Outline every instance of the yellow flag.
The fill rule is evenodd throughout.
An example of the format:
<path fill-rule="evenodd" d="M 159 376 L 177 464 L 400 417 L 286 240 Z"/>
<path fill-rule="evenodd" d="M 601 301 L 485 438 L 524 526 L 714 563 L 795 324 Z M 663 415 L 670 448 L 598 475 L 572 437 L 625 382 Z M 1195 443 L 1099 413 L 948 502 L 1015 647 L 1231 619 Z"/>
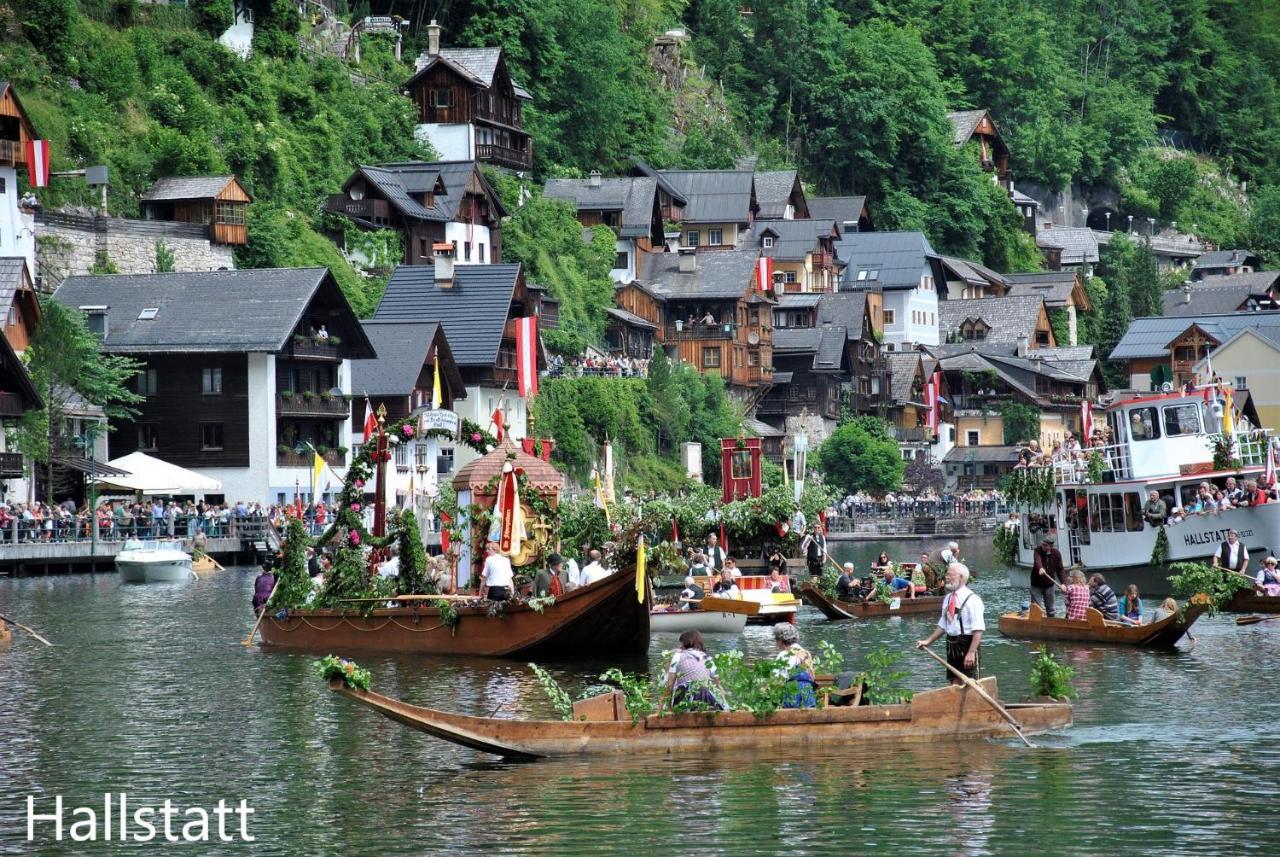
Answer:
<path fill-rule="evenodd" d="M 1223 430 L 1224 434 L 1229 436 L 1234 434 L 1233 403 L 1230 387 L 1223 387 L 1224 400 L 1223 417 Z"/>
<path fill-rule="evenodd" d="M 440 365 L 440 356 L 437 351 L 434 367 L 434 375 L 432 401 L 433 408 L 438 409 L 442 407 L 443 398 L 441 386 Z"/>
<path fill-rule="evenodd" d="M 637 600 L 643 604 L 645 598 L 646 555 L 645 544 L 645 539 L 643 535 L 639 537 L 636 560 L 636 588 Z"/>
<path fill-rule="evenodd" d="M 313 453 L 314 457 L 313 462 L 313 483 L 319 490 L 325 467 L 325 463 L 323 458 L 317 453 Z"/>

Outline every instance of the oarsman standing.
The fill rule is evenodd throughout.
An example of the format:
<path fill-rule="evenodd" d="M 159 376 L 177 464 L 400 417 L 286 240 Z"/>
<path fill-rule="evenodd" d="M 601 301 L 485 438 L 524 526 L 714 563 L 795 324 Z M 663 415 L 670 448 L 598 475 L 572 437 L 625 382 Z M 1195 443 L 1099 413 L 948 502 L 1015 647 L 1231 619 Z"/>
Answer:
<path fill-rule="evenodd" d="M 955 562 L 949 565 L 945 579 L 946 596 L 943 601 L 941 616 L 937 626 L 927 638 L 917 641 L 916 646 L 923 650 L 945 633 L 948 664 L 972 679 L 980 678 L 979 648 L 985 627 L 983 601 L 968 586 L 969 570 L 963 563 Z M 962 682 L 948 671 L 949 681 L 958 684 Z"/>
<path fill-rule="evenodd" d="M 713 571 L 717 571 L 723 568 L 726 555 L 724 549 L 719 545 L 718 536 L 713 532 L 708 535 L 706 547 L 703 553 L 706 566 Z"/>
<path fill-rule="evenodd" d="M 1040 604 L 1046 616 L 1055 617 L 1054 591 L 1057 585 L 1066 583 L 1065 571 L 1061 554 L 1052 537 L 1046 536 L 1033 553 L 1030 593 L 1032 602 Z"/>
<path fill-rule="evenodd" d="M 810 532 L 806 533 L 800 543 L 800 550 L 805 554 L 807 567 L 811 576 L 820 577 L 823 571 L 823 563 L 826 556 L 826 541 L 819 526 L 815 525 Z"/>
<path fill-rule="evenodd" d="M 1239 540 L 1238 532 L 1234 529 L 1229 529 L 1225 541 L 1221 542 L 1217 551 L 1212 559 L 1212 565 L 1217 568 L 1224 568 L 1228 570 L 1242 573 L 1248 564 L 1249 558 L 1247 549 Z"/>

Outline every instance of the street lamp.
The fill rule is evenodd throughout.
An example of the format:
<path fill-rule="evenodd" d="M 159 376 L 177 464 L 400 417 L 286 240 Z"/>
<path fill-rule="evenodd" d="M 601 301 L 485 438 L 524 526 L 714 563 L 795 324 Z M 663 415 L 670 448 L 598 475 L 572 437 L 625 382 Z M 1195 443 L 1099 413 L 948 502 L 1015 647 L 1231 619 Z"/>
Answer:
<path fill-rule="evenodd" d="M 1155 217 L 1146 217 L 1149 225 L 1149 237 L 1154 237 L 1154 229 Z"/>
<path fill-rule="evenodd" d="M 1132 224 L 1134 217 L 1133 215 L 1127 215 L 1128 223 L 1128 230 L 1131 235 L 1133 230 L 1132 228 Z"/>
<path fill-rule="evenodd" d="M 1109 223 L 1111 215 L 1111 212 L 1108 210 L 1104 212 L 1106 224 L 1106 230 L 1110 233 L 1110 227 Z"/>
<path fill-rule="evenodd" d="M 85 422 L 83 433 L 73 438 L 73 445 L 82 450 L 90 465 L 88 479 L 91 546 L 90 557 L 91 571 L 94 570 L 98 532 L 97 503 L 95 466 L 96 454 L 96 439 L 103 429 L 103 424 L 96 421 Z"/>

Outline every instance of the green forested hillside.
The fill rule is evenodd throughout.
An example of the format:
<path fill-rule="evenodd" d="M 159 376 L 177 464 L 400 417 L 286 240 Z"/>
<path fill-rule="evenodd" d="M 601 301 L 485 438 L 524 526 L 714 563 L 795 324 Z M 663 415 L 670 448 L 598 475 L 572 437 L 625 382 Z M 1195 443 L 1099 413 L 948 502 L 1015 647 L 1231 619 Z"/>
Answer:
<path fill-rule="evenodd" d="M 1109 184 L 1121 192 L 1126 213 L 1189 225 L 1219 244 L 1247 242 L 1270 254 L 1278 242 L 1266 227 L 1280 219 L 1280 92 L 1280 3 L 1257 0 L 627 0 L 364 0 L 352 7 L 339 0 L 339 11 L 353 18 L 372 12 L 441 20 L 447 44 L 501 44 L 516 76 L 535 96 L 528 114 L 537 156 L 533 185 L 550 175 L 617 170 L 638 155 L 656 166 L 722 167 L 751 152 L 766 166 L 795 164 L 817 192 L 866 192 L 880 228 L 921 228 L 940 250 L 980 258 L 1003 270 L 1026 268 L 1037 261 L 1008 201 L 978 170 L 973 156 L 952 146 L 947 109 L 990 107 L 1010 145 L 1015 179 L 1059 188 L 1072 181 Z M 300 50 L 290 0 L 256 0 L 255 56 L 243 62 L 214 42 L 230 18 L 230 0 L 193 0 L 188 8 L 139 5 L 133 0 L 0 0 L 0 78 L 15 82 L 42 135 L 52 141 L 56 169 L 106 162 L 112 167 L 114 211 L 135 213 L 136 194 L 160 174 L 234 171 L 256 197 L 243 265 L 329 263 L 363 311 L 377 301 L 378 281 L 359 277 L 319 233 L 318 203 L 360 162 L 421 156 L 412 139 L 414 110 L 397 92 L 426 36 L 409 27 L 403 63 L 393 60 L 388 37 L 364 38 L 359 66 Z M 674 86 L 662 86 L 651 57 L 652 36 L 678 24 L 692 33 Z M 47 205 L 88 200 L 78 183 L 60 180 L 44 197 Z M 1155 146 L 1162 130 L 1200 156 L 1175 158 Z"/>

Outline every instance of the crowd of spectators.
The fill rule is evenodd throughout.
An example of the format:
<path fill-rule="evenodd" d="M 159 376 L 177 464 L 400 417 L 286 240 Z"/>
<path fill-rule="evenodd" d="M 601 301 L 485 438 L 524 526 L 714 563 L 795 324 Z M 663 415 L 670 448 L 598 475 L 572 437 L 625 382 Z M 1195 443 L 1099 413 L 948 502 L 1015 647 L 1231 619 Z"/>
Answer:
<path fill-rule="evenodd" d="M 648 360 L 623 356 L 575 357 L 568 361 L 556 354 L 551 360 L 547 373 L 551 378 L 566 377 L 596 376 L 607 377 L 647 377 Z"/>
<path fill-rule="evenodd" d="M 190 538 L 200 531 L 210 538 L 231 535 L 235 519 L 267 516 L 267 510 L 259 503 L 214 504 L 197 501 L 176 502 L 154 499 L 145 501 L 105 500 L 97 505 L 98 539 L 105 541 L 119 541 L 129 539 Z M 94 516 L 87 504 L 68 499 L 57 504 L 9 502 L 0 503 L 0 543 L 29 542 L 61 542 L 91 539 Z"/>
<path fill-rule="evenodd" d="M 932 489 L 916 493 L 902 492 L 886 494 L 880 499 L 863 492 L 847 495 L 829 510 L 829 516 L 838 518 L 927 516 L 938 517 L 990 516 L 1007 512 L 999 493 L 994 489 L 975 489 L 964 491 L 945 491 L 940 493 Z"/>

